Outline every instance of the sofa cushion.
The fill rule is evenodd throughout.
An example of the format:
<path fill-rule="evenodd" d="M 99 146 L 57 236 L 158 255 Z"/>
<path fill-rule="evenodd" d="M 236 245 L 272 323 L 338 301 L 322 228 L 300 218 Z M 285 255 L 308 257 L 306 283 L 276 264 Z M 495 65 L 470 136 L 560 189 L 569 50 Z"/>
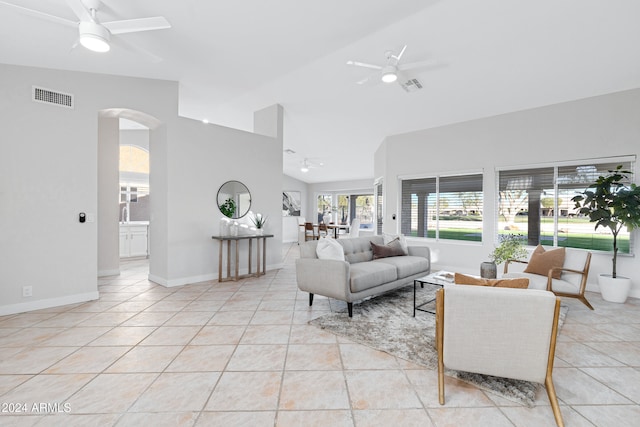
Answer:
<path fill-rule="evenodd" d="M 565 256 L 565 248 L 560 248 L 553 250 L 546 251 L 541 245 L 538 245 L 532 254 L 527 266 L 524 272 L 546 276 L 551 268 L 563 267 Z M 559 279 L 561 275 L 561 271 L 554 272 L 552 278 Z"/>
<path fill-rule="evenodd" d="M 523 278 L 510 278 L 492 279 L 488 279 L 470 276 L 458 273 L 455 273 L 454 278 L 454 284 L 487 286 L 492 287 L 501 287 L 525 289 L 529 287 L 529 279 L 525 277 Z"/>
<path fill-rule="evenodd" d="M 327 259 L 344 261 L 345 259 L 343 248 L 338 242 L 331 238 L 323 237 L 318 242 L 316 248 L 316 254 L 319 259 Z"/>
<path fill-rule="evenodd" d="M 378 245 L 372 242 L 370 242 L 371 247 L 373 252 L 373 259 L 376 259 L 389 257 L 402 256 L 406 255 L 400 243 L 399 239 L 395 239 L 384 245 Z"/>
<path fill-rule="evenodd" d="M 395 281 L 397 278 L 397 271 L 395 266 L 386 263 L 370 262 L 360 263 L 351 264 L 350 269 L 350 284 L 351 292 L 357 292 L 372 288 L 389 282 Z"/>
<path fill-rule="evenodd" d="M 372 262 L 377 263 L 384 263 L 395 266 L 397 272 L 397 278 L 400 279 L 405 278 L 420 273 L 429 271 L 429 261 L 425 258 L 417 256 L 400 256 L 396 257 L 390 257 L 377 259 Z"/>

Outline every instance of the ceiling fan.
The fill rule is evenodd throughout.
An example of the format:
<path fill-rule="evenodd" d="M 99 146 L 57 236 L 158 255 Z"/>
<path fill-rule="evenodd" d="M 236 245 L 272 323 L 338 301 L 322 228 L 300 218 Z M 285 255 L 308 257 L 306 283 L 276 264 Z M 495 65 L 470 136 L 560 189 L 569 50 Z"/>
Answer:
<path fill-rule="evenodd" d="M 385 83 L 392 83 L 397 81 L 405 90 L 409 91 L 405 86 L 407 82 L 416 81 L 410 84 L 419 85 L 418 89 L 422 87 L 416 79 L 407 79 L 403 72 L 408 70 L 433 66 L 435 62 L 429 61 L 423 61 L 404 64 L 400 64 L 401 59 L 408 45 L 404 45 L 402 49 L 397 55 L 390 51 L 385 51 L 386 63 L 383 65 L 379 65 L 366 63 L 355 61 L 347 61 L 347 65 L 349 65 L 377 70 L 373 74 L 357 82 L 357 84 L 363 84 L 369 82 L 374 76 L 380 76 L 380 80 Z"/>
<path fill-rule="evenodd" d="M 97 17 L 98 8 L 101 4 L 100 0 L 66 0 L 67 4 L 77 17 L 78 21 L 71 20 L 3 1 L 0 1 L 0 6 L 10 7 L 20 13 L 78 29 L 79 35 L 78 42 L 87 49 L 97 52 L 106 52 L 110 50 L 111 36 L 128 33 L 166 29 L 171 28 L 170 23 L 162 16 L 106 22 L 100 22 Z"/>
<path fill-rule="evenodd" d="M 315 168 L 319 168 L 324 166 L 324 163 L 320 162 L 317 163 L 309 160 L 308 158 L 303 158 L 305 159 L 301 162 L 301 166 L 300 171 L 304 173 L 308 172 L 310 169 Z"/>

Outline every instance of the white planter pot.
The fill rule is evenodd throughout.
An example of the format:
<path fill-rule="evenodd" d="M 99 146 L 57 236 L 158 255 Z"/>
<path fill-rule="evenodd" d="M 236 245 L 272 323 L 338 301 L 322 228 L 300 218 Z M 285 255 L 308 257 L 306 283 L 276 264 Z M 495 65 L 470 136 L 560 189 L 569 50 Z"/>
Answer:
<path fill-rule="evenodd" d="M 624 277 L 618 276 L 614 279 L 608 274 L 600 274 L 598 277 L 598 282 L 602 297 L 605 301 L 617 303 L 625 303 L 631 288 L 631 279 Z"/>

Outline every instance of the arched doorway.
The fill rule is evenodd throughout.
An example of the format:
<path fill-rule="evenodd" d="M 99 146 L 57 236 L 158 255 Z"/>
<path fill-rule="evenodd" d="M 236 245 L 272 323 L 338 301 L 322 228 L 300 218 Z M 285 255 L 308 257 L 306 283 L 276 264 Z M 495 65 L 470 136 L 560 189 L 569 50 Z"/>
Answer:
<path fill-rule="evenodd" d="M 121 241 L 120 236 L 122 217 L 121 204 L 117 201 L 122 200 L 122 191 L 120 175 L 120 119 L 125 119 L 139 124 L 148 129 L 148 145 L 149 163 L 153 162 L 151 154 L 154 140 L 165 139 L 164 128 L 159 120 L 147 114 L 129 109 L 114 108 L 100 111 L 98 118 L 98 277 L 109 276 L 120 274 Z M 153 212 L 159 208 L 150 202 L 149 209 L 149 220 L 153 217 Z M 151 172 L 153 168 L 150 163 L 148 167 L 148 181 L 152 181 Z M 149 239 L 148 253 L 151 260 L 152 246 L 151 239 Z M 125 198 L 131 198 L 131 188 L 125 191 Z M 148 233 L 152 234 L 153 222 L 149 221 Z M 125 219 L 132 219 L 128 214 Z"/>

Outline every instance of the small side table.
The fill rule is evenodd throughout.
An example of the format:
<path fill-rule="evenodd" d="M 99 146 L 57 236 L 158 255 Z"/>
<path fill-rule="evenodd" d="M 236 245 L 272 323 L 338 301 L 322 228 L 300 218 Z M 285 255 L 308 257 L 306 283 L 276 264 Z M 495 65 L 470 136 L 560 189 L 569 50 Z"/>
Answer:
<path fill-rule="evenodd" d="M 220 241 L 219 250 L 219 276 L 218 281 L 221 282 L 232 280 L 236 281 L 241 278 L 250 277 L 257 277 L 265 274 L 266 270 L 266 239 L 275 236 L 270 234 L 262 235 L 223 236 L 212 236 L 212 239 Z M 239 240 L 249 240 L 248 259 L 248 274 L 243 275 L 239 275 Z M 252 243 L 253 239 L 257 239 L 256 245 L 257 255 L 257 269 L 256 274 L 252 273 Z M 231 276 L 231 242 L 235 242 L 235 274 Z M 227 245 L 226 267 L 227 273 L 225 278 L 222 277 L 223 271 L 223 245 L 225 241 Z M 260 242 L 262 239 L 262 258 L 261 255 Z"/>
<path fill-rule="evenodd" d="M 431 273 L 423 277 L 415 279 L 413 285 L 413 317 L 415 317 L 417 311 L 423 311 L 431 314 L 435 314 L 435 312 L 421 307 L 423 307 L 435 301 L 435 297 L 421 304 L 417 304 L 416 297 L 417 285 L 419 284 L 423 289 L 425 284 L 426 284 L 442 287 L 453 283 L 454 278 L 453 274 L 445 271 L 436 271 L 438 272 Z"/>

